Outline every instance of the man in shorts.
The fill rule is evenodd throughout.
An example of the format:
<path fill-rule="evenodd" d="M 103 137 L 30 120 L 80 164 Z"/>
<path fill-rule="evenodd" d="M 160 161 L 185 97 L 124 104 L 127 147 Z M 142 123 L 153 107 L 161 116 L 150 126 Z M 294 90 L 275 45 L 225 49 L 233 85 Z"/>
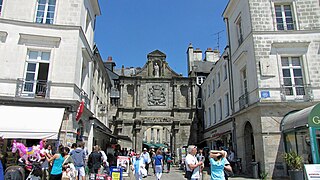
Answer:
<path fill-rule="evenodd" d="M 70 153 L 70 154 L 73 159 L 75 167 L 77 171 L 77 173 L 76 180 L 79 180 L 81 176 L 81 179 L 84 180 L 85 180 L 85 160 L 86 156 L 85 152 L 82 147 L 82 144 L 79 143 L 77 146 L 77 148 Z"/>

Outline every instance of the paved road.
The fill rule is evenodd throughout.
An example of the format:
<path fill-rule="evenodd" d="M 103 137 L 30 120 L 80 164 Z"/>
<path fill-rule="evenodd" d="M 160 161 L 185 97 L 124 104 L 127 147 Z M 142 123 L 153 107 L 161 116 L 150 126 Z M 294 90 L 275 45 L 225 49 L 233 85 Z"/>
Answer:
<path fill-rule="evenodd" d="M 166 172 L 162 174 L 161 180 L 187 180 L 184 177 L 184 172 L 173 166 L 170 172 L 171 173 L 166 173 Z M 245 179 L 255 180 L 251 178 L 237 177 L 232 177 L 228 179 L 231 180 L 247 180 Z M 149 175 L 148 177 L 142 179 L 145 180 L 156 180 L 156 176 Z M 203 180 L 210 180 L 210 177 L 208 175 L 204 175 Z M 125 177 L 124 180 L 134 180 L 134 178 Z"/>

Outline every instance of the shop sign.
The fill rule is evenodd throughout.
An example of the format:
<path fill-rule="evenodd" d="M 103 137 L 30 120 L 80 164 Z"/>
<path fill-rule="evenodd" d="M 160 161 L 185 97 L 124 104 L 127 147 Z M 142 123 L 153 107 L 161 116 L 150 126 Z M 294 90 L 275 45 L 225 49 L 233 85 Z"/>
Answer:
<path fill-rule="evenodd" d="M 320 104 L 317 104 L 311 111 L 308 117 L 308 123 L 309 127 L 314 127 L 319 128 L 320 126 Z"/>
<path fill-rule="evenodd" d="M 307 177 L 308 180 L 320 180 L 320 164 L 306 164 L 304 165 L 305 167 L 305 173 Z"/>
<path fill-rule="evenodd" d="M 118 156 L 117 159 L 117 167 L 121 167 L 123 171 L 123 174 L 124 176 L 129 175 L 129 166 L 130 158 L 127 156 Z"/>
<path fill-rule="evenodd" d="M 270 91 L 262 91 L 260 92 L 261 98 L 265 98 L 263 99 L 267 98 L 270 98 Z"/>

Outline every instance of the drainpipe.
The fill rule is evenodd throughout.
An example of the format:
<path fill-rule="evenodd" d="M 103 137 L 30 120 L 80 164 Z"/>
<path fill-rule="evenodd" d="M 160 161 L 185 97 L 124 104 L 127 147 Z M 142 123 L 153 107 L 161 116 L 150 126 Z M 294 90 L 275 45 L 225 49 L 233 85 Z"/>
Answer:
<path fill-rule="evenodd" d="M 229 66 L 228 70 L 229 78 L 229 90 L 230 92 L 231 116 L 233 116 L 234 112 L 235 112 L 234 105 L 234 89 L 233 76 L 232 59 L 231 47 L 230 34 L 229 22 L 228 18 L 224 18 L 224 20 L 226 23 L 227 27 L 228 45 L 228 52 L 229 50 L 227 57 L 223 57 L 228 61 L 228 66 Z M 237 150 L 236 133 L 236 126 L 235 119 L 236 118 L 232 117 L 232 124 L 233 130 L 232 138 L 233 142 L 233 149 L 235 153 L 236 158 L 237 156 Z"/>

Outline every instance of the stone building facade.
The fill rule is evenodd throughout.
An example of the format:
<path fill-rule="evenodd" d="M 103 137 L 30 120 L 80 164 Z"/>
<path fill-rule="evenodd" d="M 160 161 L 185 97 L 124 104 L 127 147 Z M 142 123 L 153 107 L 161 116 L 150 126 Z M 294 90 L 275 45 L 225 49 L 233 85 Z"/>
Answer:
<path fill-rule="evenodd" d="M 124 75 L 124 69 L 119 77 L 120 93 L 120 100 L 117 112 L 113 119 L 114 133 L 121 136 L 126 135 L 130 137 L 130 140 L 119 140 L 119 144 L 123 147 L 128 148 L 132 148 L 136 150 L 141 150 L 143 146 L 143 141 L 147 131 L 151 128 L 164 130 L 161 132 L 168 132 L 170 136 L 170 142 L 167 142 L 170 148 L 174 150 L 188 144 L 195 144 L 197 140 L 196 134 L 193 131 L 190 126 L 195 119 L 195 78 L 183 77 L 172 70 L 166 61 L 166 55 L 159 50 L 155 50 L 147 55 L 148 60 L 142 68 L 129 76 Z"/>
<path fill-rule="evenodd" d="M 265 172 L 272 178 L 282 178 L 287 176 L 286 165 L 283 161 L 282 155 L 284 151 L 283 137 L 280 128 L 281 121 L 287 113 L 313 105 L 320 101 L 319 90 L 319 83 L 320 37 L 320 13 L 319 0 L 272 0 L 268 1 L 252 0 L 230 0 L 223 14 L 227 26 L 229 43 L 225 58 L 221 58 L 219 61 L 229 60 L 229 67 L 231 71 L 230 102 L 231 111 L 230 117 L 232 117 L 234 122 L 233 127 L 235 135 L 233 140 L 234 147 L 237 158 L 241 159 L 243 172 L 251 175 L 256 174 L 253 170 L 257 163 L 261 172 Z M 216 84 L 208 81 L 203 84 L 203 92 L 208 91 L 213 88 L 217 89 Z M 209 130 L 217 125 L 211 124 L 210 116 L 206 116 L 209 125 L 205 128 Z M 214 102 L 219 99 L 224 99 L 220 96 L 215 96 L 216 92 L 211 94 L 216 99 L 210 101 Z M 212 77 L 217 77 L 218 70 L 214 69 Z"/>

